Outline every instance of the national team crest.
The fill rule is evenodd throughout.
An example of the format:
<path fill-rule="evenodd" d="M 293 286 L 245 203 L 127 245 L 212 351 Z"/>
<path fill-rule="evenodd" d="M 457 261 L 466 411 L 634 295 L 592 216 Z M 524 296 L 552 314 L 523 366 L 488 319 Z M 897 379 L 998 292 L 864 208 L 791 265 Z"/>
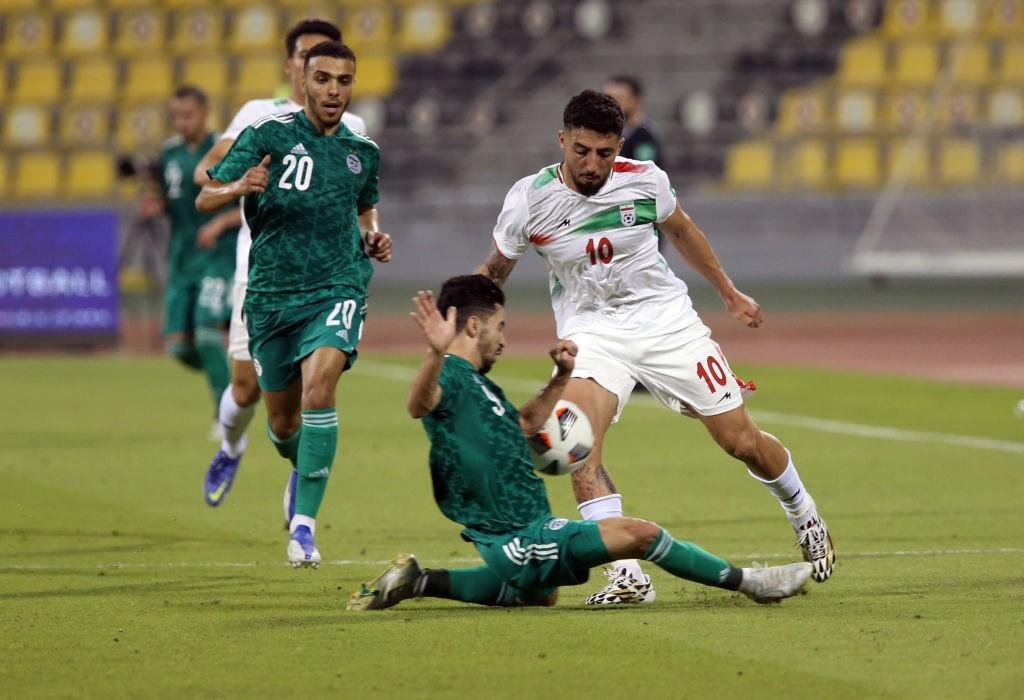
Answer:
<path fill-rule="evenodd" d="M 620 213 L 620 220 L 623 226 L 629 227 L 636 223 L 636 212 L 635 207 L 632 202 L 631 203 L 620 205 L 619 209 Z"/>
<path fill-rule="evenodd" d="M 352 173 L 357 175 L 361 173 L 362 169 L 362 164 L 360 159 L 354 154 L 349 154 L 346 159 L 347 166 Z"/>

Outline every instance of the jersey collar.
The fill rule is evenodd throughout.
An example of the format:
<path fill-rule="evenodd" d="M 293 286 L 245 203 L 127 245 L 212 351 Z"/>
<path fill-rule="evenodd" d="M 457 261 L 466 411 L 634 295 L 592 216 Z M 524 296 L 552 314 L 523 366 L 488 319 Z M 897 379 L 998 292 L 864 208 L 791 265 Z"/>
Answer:
<path fill-rule="evenodd" d="M 310 121 L 303 106 L 298 113 L 297 120 L 301 125 L 303 129 L 318 137 L 334 138 L 343 136 L 350 132 L 343 120 L 339 123 L 339 127 L 333 135 L 327 136 L 321 133 Z"/>

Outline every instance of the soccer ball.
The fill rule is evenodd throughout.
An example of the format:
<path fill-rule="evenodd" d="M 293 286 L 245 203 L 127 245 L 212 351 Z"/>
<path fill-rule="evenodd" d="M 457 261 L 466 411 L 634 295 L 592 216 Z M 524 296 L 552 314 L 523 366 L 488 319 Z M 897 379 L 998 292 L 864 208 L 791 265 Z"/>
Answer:
<path fill-rule="evenodd" d="M 540 431 L 528 439 L 529 445 L 536 470 L 547 475 L 564 475 L 570 473 L 581 467 L 593 448 L 594 436 L 591 424 L 584 412 L 574 403 L 564 400 L 560 400 Z"/>

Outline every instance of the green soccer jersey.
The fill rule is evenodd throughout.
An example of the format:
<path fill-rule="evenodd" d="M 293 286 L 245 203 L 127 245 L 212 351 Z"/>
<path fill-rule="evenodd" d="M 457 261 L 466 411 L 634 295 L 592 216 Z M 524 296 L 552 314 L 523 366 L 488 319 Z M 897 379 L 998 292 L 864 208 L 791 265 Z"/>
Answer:
<path fill-rule="evenodd" d="M 363 248 L 357 212 L 377 203 L 380 159 L 377 144 L 340 124 L 334 135 L 322 135 L 302 110 L 296 113 L 269 116 L 244 129 L 223 160 L 209 171 L 211 178 L 224 182 L 237 180 L 269 154 L 269 181 L 266 191 L 245 197 L 244 214 L 252 232 L 246 307 L 266 311 L 313 304 L 331 298 L 348 298 L 365 295 L 373 268 Z"/>
<path fill-rule="evenodd" d="M 174 282 L 197 283 L 205 276 L 211 273 L 218 277 L 230 277 L 234 266 L 234 258 L 237 239 L 237 228 L 226 231 L 219 237 L 213 250 L 203 250 L 195 247 L 198 229 L 225 210 L 209 213 L 199 213 L 195 207 L 195 200 L 201 188 L 193 183 L 192 174 L 202 157 L 215 143 L 217 136 L 211 132 L 199 145 L 190 146 L 180 136 L 170 139 L 163 144 L 160 155 L 161 179 L 162 190 L 171 227 L 169 262 L 169 275 Z"/>
<path fill-rule="evenodd" d="M 422 420 L 431 444 L 429 459 L 435 500 L 445 516 L 465 527 L 463 534 L 469 540 L 486 542 L 487 536 L 512 533 L 541 518 L 552 517 L 544 483 L 534 472 L 526 441 L 520 428 L 518 412 L 497 385 L 479 373 L 469 361 L 453 355 L 446 355 L 439 382 L 443 395 L 439 405 Z"/>

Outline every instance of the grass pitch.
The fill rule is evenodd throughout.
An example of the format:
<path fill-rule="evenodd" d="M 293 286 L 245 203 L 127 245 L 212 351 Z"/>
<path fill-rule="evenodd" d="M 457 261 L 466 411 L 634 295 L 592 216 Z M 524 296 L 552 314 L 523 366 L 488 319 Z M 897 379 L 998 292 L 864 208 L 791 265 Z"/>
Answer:
<path fill-rule="evenodd" d="M 409 358 L 366 357 L 340 384 L 341 444 L 317 536 L 326 564 L 316 573 L 287 568 L 280 501 L 288 471 L 264 437 L 260 410 L 238 480 L 224 505 L 212 510 L 201 501 L 201 476 L 216 446 L 206 441 L 210 408 L 201 380 L 163 359 L 59 358 L 1 359 L 0 484 L 0 686 L 7 697 L 141 697 L 326 695 L 345 697 L 692 697 L 696 696 L 949 697 L 1015 697 L 1024 683 L 1024 422 L 1010 414 L 1020 392 L 848 374 L 758 366 L 737 368 L 761 387 L 750 406 L 789 447 L 834 534 L 840 561 L 833 580 L 779 606 L 761 608 L 738 596 L 679 581 L 650 565 L 659 591 L 657 603 L 634 609 L 585 610 L 580 601 L 604 580 L 597 571 L 588 586 L 564 590 L 558 609 L 490 609 L 440 601 L 410 601 L 378 614 L 345 612 L 347 594 L 398 551 L 414 551 L 426 566 L 468 566 L 476 555 L 432 504 L 423 430 L 402 412 Z M 658 521 L 673 533 L 743 565 L 754 559 L 779 563 L 798 556 L 788 524 L 774 500 L 708 440 L 699 425 L 639 400 L 613 429 L 606 453 L 629 513 Z M 548 374 L 545 362 L 506 359 L 494 373 L 520 403 Z M 547 481 L 555 512 L 572 516 L 574 509 L 567 479 Z M 975 436 L 991 442 L 961 446 L 902 430 Z M 847 423 L 898 429 L 881 435 Z"/>

